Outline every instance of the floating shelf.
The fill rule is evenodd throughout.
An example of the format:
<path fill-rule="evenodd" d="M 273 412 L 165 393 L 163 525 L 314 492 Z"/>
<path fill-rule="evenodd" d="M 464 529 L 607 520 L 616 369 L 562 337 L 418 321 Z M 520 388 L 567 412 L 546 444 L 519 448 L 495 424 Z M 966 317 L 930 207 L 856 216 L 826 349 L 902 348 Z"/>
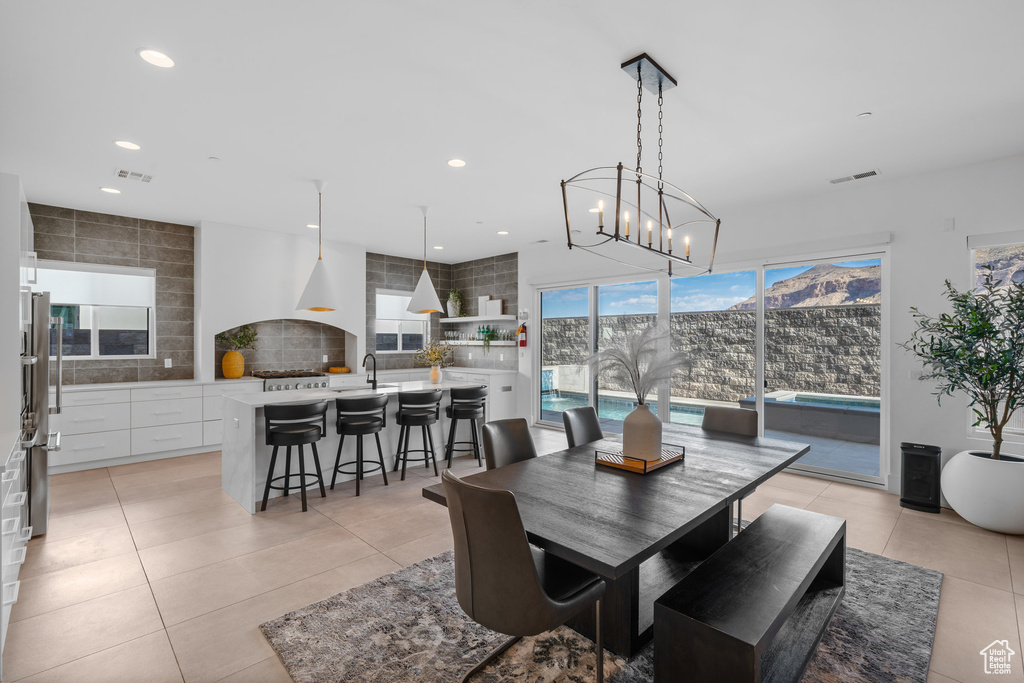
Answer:
<path fill-rule="evenodd" d="M 501 321 L 517 321 L 516 315 L 507 314 L 498 316 L 473 316 L 450 318 L 440 318 L 440 323 L 445 324 L 484 322 Z"/>
<path fill-rule="evenodd" d="M 468 340 L 453 340 L 450 341 L 443 342 L 451 346 L 483 346 L 483 341 L 477 340 L 470 341 Z M 498 340 L 489 342 L 491 347 L 509 347 L 516 346 L 517 342 L 515 341 L 496 341 Z"/>

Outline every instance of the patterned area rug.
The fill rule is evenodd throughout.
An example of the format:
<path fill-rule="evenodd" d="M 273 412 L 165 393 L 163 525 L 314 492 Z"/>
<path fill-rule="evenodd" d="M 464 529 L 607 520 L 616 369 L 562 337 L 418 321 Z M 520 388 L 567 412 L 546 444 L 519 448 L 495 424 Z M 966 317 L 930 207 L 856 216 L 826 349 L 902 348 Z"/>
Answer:
<path fill-rule="evenodd" d="M 447 552 L 261 625 L 261 629 L 296 683 L 331 683 L 347 681 L 450 683 L 457 680 L 505 638 L 472 622 L 460 608 L 455 597 L 452 552 Z M 804 683 L 926 682 L 942 581 L 942 573 L 849 548 L 847 552 L 847 592 L 803 679 Z M 595 657 L 592 642 L 564 626 L 544 635 L 524 639 L 507 651 L 492 667 L 474 677 L 474 683 L 580 683 L 594 680 Z M 608 683 L 646 683 L 653 680 L 653 648 L 649 645 L 628 662 L 606 652 L 605 676 Z"/>

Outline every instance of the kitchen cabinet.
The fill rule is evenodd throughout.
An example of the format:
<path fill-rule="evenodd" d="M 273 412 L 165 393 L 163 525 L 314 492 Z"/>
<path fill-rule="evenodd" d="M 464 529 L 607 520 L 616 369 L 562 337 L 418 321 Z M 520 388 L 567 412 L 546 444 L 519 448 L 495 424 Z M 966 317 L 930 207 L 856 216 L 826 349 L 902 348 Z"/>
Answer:
<path fill-rule="evenodd" d="M 19 573 L 26 554 L 26 544 L 31 536 L 31 528 L 23 526 L 26 520 L 27 510 L 26 500 L 27 482 L 25 466 L 25 451 L 20 449 L 20 440 L 13 443 L 2 443 L 0 453 L 0 503 L 2 510 L 0 517 L 0 570 L 2 574 L 2 601 L 0 613 L 0 648 L 5 640 L 13 606 L 17 601 L 20 588 Z"/>
<path fill-rule="evenodd" d="M 226 396 L 234 396 L 253 393 L 262 393 L 264 384 L 260 381 L 247 381 L 243 382 L 218 382 L 203 385 L 202 414 L 202 446 L 218 446 L 222 443 L 223 429 L 223 424 L 222 420 L 224 400 Z"/>
<path fill-rule="evenodd" d="M 486 373 L 475 372 L 471 369 L 461 369 L 451 368 L 444 370 L 444 376 L 447 380 L 474 383 L 488 387 L 488 394 L 486 404 L 486 421 L 511 418 L 515 417 L 516 405 L 516 381 L 517 373 L 513 371 L 503 371 Z"/>

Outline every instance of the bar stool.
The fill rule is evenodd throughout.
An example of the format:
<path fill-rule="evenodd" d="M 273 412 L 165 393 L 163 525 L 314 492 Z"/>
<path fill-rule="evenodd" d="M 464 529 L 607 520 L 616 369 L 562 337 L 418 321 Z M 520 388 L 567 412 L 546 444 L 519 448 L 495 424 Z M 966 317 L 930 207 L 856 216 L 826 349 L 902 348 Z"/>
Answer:
<path fill-rule="evenodd" d="M 413 463 L 423 461 L 427 469 L 433 461 L 435 475 L 438 474 L 434 444 L 430 427 L 439 420 L 442 389 L 415 392 L 399 392 L 398 397 L 399 406 L 396 415 L 396 421 L 400 426 L 399 443 L 394 466 L 395 472 L 401 462 L 403 482 L 405 479 L 407 463 L 411 452 L 423 452 L 423 458 L 412 458 Z M 409 450 L 409 438 L 411 428 L 417 426 L 422 428 L 423 448 Z"/>
<path fill-rule="evenodd" d="M 487 386 L 480 387 L 454 388 L 450 390 L 450 405 L 446 407 L 446 415 L 450 421 L 450 427 L 446 450 L 447 469 L 451 467 L 454 452 L 473 452 L 478 462 L 478 467 L 483 465 L 477 430 L 477 420 L 484 420 L 486 399 L 488 393 Z M 470 424 L 471 436 L 471 441 L 455 441 L 458 420 L 468 420 Z"/>
<path fill-rule="evenodd" d="M 306 489 L 315 484 L 319 485 L 321 497 L 326 497 L 326 493 L 316 446 L 316 442 L 326 435 L 326 424 L 327 400 L 313 403 L 299 404 L 269 405 L 264 406 L 266 443 L 273 448 L 261 509 L 265 512 L 270 489 L 281 490 L 287 497 L 291 488 L 301 488 L 302 511 L 307 511 Z M 307 475 L 305 471 L 303 445 L 311 444 L 316 473 Z M 278 449 L 282 446 L 286 447 L 285 475 L 274 477 Z M 299 474 L 291 475 L 291 464 L 292 446 L 298 446 L 298 456 Z M 301 478 L 298 486 L 290 486 L 290 481 L 293 476 Z M 277 481 L 283 481 L 283 485 L 277 486 L 272 484 Z M 306 477 L 315 477 L 311 482 Z"/>
<path fill-rule="evenodd" d="M 337 431 L 340 436 L 336 460 L 330 488 L 334 489 L 338 473 L 345 474 L 354 474 L 356 478 L 356 496 L 360 496 L 360 483 L 365 473 L 382 472 L 384 484 L 388 485 L 379 434 L 386 425 L 386 408 L 389 396 L 381 394 L 368 397 L 340 398 L 336 399 L 337 417 Z M 370 464 L 370 470 L 364 470 L 363 459 L 363 435 L 374 435 L 378 452 L 379 464 Z M 345 436 L 356 436 L 356 460 L 342 463 L 340 461 Z M 348 471 L 342 468 L 355 465 L 355 471 Z"/>

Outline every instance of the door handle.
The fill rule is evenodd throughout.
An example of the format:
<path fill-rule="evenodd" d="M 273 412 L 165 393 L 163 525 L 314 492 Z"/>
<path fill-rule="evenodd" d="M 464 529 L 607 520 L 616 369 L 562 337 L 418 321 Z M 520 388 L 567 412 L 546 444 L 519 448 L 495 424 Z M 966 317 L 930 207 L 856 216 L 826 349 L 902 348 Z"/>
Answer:
<path fill-rule="evenodd" d="M 61 449 L 61 433 L 58 431 L 49 433 L 45 447 L 46 451 L 51 452 L 59 452 Z"/>

